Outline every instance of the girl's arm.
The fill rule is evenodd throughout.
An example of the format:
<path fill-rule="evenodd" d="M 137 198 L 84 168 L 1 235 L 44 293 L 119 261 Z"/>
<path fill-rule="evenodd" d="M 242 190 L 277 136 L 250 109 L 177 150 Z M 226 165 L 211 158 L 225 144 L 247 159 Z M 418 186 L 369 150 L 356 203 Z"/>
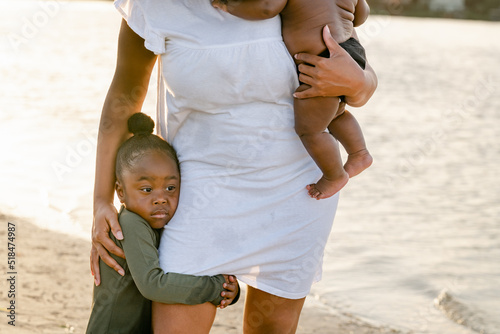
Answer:
<path fill-rule="evenodd" d="M 226 291 L 223 286 L 232 284 L 228 279 L 227 283 L 224 275 L 204 276 L 198 276 L 174 273 L 166 273 L 160 268 L 158 252 L 156 246 L 158 237 L 145 220 L 132 212 L 124 211 L 119 218 L 125 237 L 121 243 L 127 258 L 126 262 L 135 284 L 142 295 L 146 298 L 157 302 L 169 304 L 185 304 L 192 305 L 210 302 L 214 305 L 224 307 L 232 303 L 236 292 Z M 226 300 L 230 294 L 232 298 Z"/>
<path fill-rule="evenodd" d="M 123 236 L 117 218 L 117 212 L 113 204 L 115 181 L 115 159 L 118 148 L 130 135 L 127 128 L 127 120 L 133 114 L 140 111 L 145 98 L 150 77 L 157 56 L 144 47 L 144 40 L 130 29 L 123 19 L 119 35 L 117 63 L 115 73 L 103 106 L 100 122 L 97 149 L 96 169 L 94 193 L 94 217 L 92 231 L 91 268 L 96 285 L 100 285 L 99 257 L 107 264 L 122 275 L 124 271 L 113 258 L 109 255 L 108 251 L 120 257 L 124 257 L 123 251 L 113 243 L 109 236 L 110 229 L 117 239 L 122 240 Z"/>
<path fill-rule="evenodd" d="M 327 47 L 330 51 L 330 58 L 325 58 L 314 55 L 299 53 L 295 57 L 305 63 L 299 64 L 299 80 L 312 87 L 308 89 L 294 94 L 295 98 L 305 98 L 325 96 L 345 96 L 348 104 L 354 107 L 359 107 L 365 104 L 373 94 L 376 88 L 378 83 L 376 75 L 371 66 L 367 63 L 364 71 L 359 66 L 345 50 L 333 39 L 327 26 L 324 27 L 323 34 L 323 38 Z M 356 37 L 354 32 L 353 36 Z"/>

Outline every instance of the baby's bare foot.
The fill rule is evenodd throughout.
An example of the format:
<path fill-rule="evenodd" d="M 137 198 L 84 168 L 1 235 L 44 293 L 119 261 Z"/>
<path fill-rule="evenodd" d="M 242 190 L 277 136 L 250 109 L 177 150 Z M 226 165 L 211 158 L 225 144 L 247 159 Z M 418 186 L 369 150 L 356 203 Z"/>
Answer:
<path fill-rule="evenodd" d="M 212 0 L 212 6 L 215 8 L 217 8 L 227 12 L 227 0 L 226 1 L 222 0 Z"/>
<path fill-rule="evenodd" d="M 347 155 L 349 156 L 344 166 L 345 171 L 349 174 L 349 177 L 353 177 L 359 174 L 366 169 L 372 164 L 373 160 L 372 156 L 370 154 L 366 148 L 355 153 Z"/>
<path fill-rule="evenodd" d="M 349 175 L 345 172 L 342 176 L 332 180 L 327 179 L 323 176 L 316 184 L 311 184 L 306 187 L 310 196 L 318 200 L 327 198 L 332 196 L 342 189 L 347 183 L 349 179 Z"/>

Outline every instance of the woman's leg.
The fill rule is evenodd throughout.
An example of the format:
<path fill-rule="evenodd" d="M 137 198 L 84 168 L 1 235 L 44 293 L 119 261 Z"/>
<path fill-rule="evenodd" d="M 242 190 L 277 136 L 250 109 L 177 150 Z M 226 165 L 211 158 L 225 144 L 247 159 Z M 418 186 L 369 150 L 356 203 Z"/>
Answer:
<path fill-rule="evenodd" d="M 249 286 L 246 297 L 245 305 L 243 330 L 244 334 L 292 334 L 296 332 L 297 327 L 301 310 L 305 300 L 305 297 L 301 299 L 288 299 L 275 296 Z"/>
<path fill-rule="evenodd" d="M 213 323 L 216 313 L 216 308 L 212 303 L 207 303 L 196 305 L 170 304 L 165 304 L 153 302 L 152 311 L 152 326 L 154 334 L 208 334 Z"/>

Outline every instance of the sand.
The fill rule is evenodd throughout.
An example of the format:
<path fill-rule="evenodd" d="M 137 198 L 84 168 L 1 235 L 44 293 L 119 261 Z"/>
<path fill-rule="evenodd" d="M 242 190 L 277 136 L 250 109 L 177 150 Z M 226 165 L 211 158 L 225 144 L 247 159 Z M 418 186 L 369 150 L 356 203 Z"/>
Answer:
<path fill-rule="evenodd" d="M 16 227 L 16 304 L 15 327 L 9 325 L 8 311 L 6 307 L 8 287 L 3 278 L 0 293 L 0 299 L 3 303 L 0 308 L 0 333 L 26 334 L 31 333 L 84 333 L 90 310 L 93 280 L 89 267 L 90 242 L 39 228 L 27 221 L 0 215 L 1 226 L 0 235 L 3 244 L 7 244 L 7 222 L 15 223 Z M 297 333 L 340 333 L 344 334 L 399 333 L 388 328 L 380 328 L 363 322 L 352 317 L 321 309 L 311 305 L 307 302 L 304 308 Z M 222 334 L 242 333 L 242 321 L 244 302 L 244 293 L 241 300 L 234 306 L 218 311 L 211 333 Z M 1 268 L 2 278 L 8 271 L 5 259 L 7 255 L 2 249 Z"/>

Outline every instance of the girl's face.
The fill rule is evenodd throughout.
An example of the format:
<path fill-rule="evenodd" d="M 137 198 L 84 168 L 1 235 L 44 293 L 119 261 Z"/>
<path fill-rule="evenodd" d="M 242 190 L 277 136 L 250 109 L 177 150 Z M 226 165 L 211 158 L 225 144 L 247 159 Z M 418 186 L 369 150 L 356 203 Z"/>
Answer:
<path fill-rule="evenodd" d="M 148 222 L 152 228 L 162 228 L 168 223 L 174 214 L 177 208 L 180 188 L 180 177 L 175 161 L 165 153 L 156 150 L 154 151 L 146 152 L 142 158 L 130 169 L 124 169 L 122 173 L 121 180 L 116 182 L 116 189 L 118 197 L 128 210 L 138 214 Z"/>

